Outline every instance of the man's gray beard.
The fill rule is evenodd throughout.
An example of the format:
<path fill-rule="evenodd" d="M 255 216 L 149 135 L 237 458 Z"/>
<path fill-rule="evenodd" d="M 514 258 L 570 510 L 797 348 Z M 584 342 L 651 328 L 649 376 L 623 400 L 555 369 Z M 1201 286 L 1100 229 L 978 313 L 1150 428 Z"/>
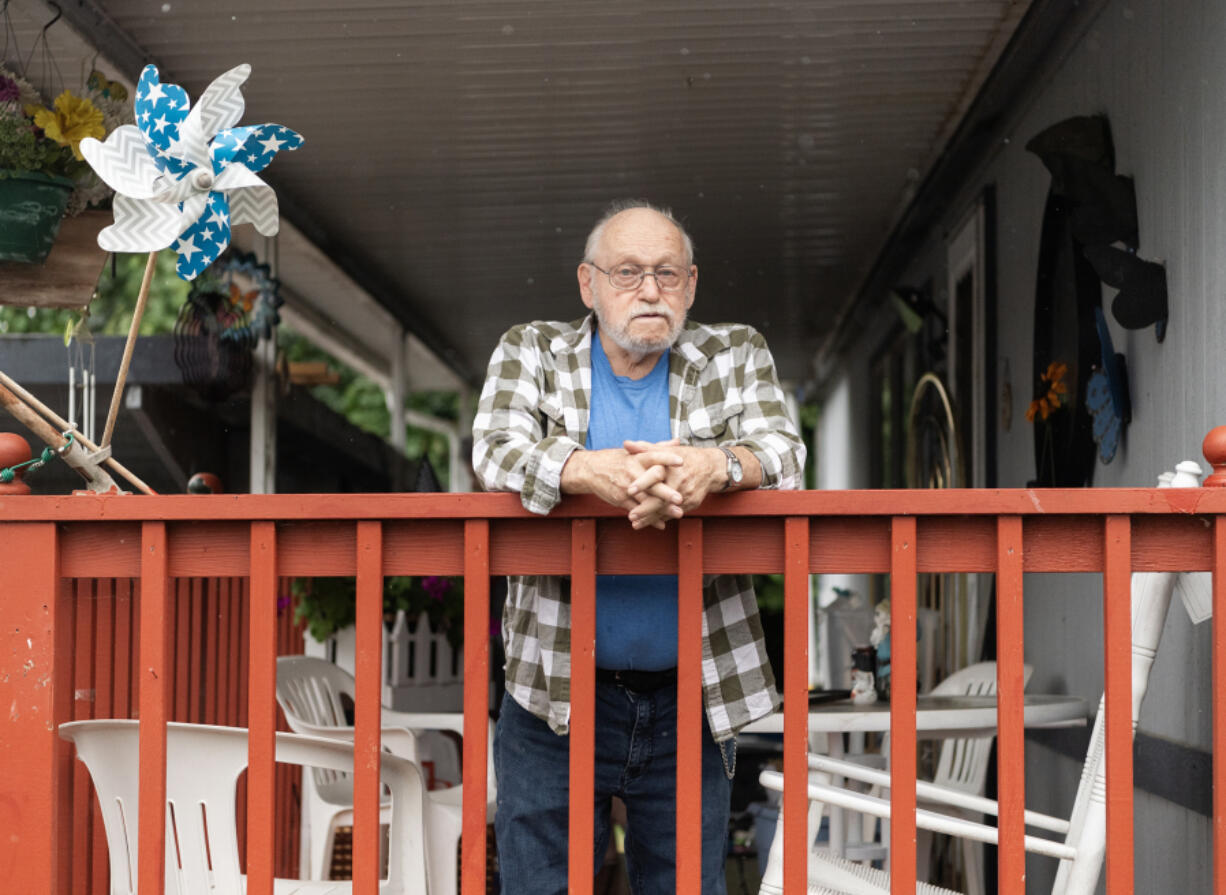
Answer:
<path fill-rule="evenodd" d="M 619 328 L 607 323 L 602 308 L 602 300 L 594 294 L 593 308 L 600 330 L 609 336 L 617 346 L 628 352 L 636 354 L 649 354 L 666 350 L 675 342 L 684 325 L 686 317 L 684 310 L 678 319 L 671 319 L 669 331 L 665 338 L 654 340 L 644 339 L 632 336 L 628 331 L 628 327 L 632 320 L 628 321 L 626 327 Z"/>

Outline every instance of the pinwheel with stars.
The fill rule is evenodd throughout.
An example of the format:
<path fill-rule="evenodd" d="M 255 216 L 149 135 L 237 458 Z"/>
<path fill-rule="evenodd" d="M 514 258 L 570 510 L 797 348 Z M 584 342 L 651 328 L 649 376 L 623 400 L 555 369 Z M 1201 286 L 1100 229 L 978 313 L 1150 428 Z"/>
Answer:
<path fill-rule="evenodd" d="M 117 380 L 102 444 L 107 447 L 158 251 L 171 246 L 178 253 L 177 274 L 186 281 L 195 278 L 229 246 L 232 226 L 250 222 L 261 235 L 274 236 L 280 227 L 275 192 L 258 175 L 282 149 L 296 149 L 303 144 L 303 137 L 280 124 L 238 125 L 245 106 L 240 88 L 250 74 L 250 65 L 242 64 L 221 75 L 208 86 L 194 107 L 183 86 L 161 82 L 156 66 L 146 66 L 138 81 L 134 106 L 136 123 L 115 129 L 104 143 L 90 138 L 81 142 L 81 152 L 100 177 L 114 190 L 114 223 L 99 234 L 98 244 L 109 252 L 151 252 Z"/>
<path fill-rule="evenodd" d="M 215 79 L 193 108 L 186 91 L 179 85 L 161 82 L 156 67 L 149 64 L 140 75 L 135 98 L 136 124 L 117 128 L 104 143 L 91 139 L 82 142 L 82 153 L 102 179 L 115 190 L 114 223 L 99 234 L 99 245 L 110 252 L 153 252 L 173 245 L 179 256 L 177 272 L 185 280 L 193 279 L 229 245 L 231 226 L 247 222 L 267 237 L 278 231 L 278 211 L 275 193 L 258 175 L 281 149 L 297 149 L 304 140 L 296 132 L 276 124 L 237 126 L 245 107 L 240 88 L 250 74 L 250 65 L 242 64 Z"/>

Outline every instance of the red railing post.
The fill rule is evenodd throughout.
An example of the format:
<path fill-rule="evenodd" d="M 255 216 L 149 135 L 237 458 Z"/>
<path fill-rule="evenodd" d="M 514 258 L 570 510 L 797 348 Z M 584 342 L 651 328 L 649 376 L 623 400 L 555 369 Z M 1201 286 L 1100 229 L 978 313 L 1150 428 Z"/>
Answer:
<path fill-rule="evenodd" d="M 790 517 L 784 521 L 784 681 L 784 789 L 781 808 L 784 836 L 784 891 L 804 892 L 807 888 L 807 803 L 808 623 L 810 608 L 808 588 L 809 560 L 809 519 L 804 517 Z"/>
<path fill-rule="evenodd" d="M 141 893 L 163 893 L 165 874 L 166 766 L 166 727 L 170 697 L 170 632 L 166 622 L 169 582 L 166 526 L 164 522 L 145 522 L 142 526 L 140 606 L 139 745 L 140 792 L 138 820 L 141 842 L 139 855 L 138 886 Z"/>
<path fill-rule="evenodd" d="M 915 517 L 899 517 L 893 518 L 890 580 L 891 622 L 891 744 L 890 753 L 891 775 L 891 811 L 890 830 L 892 895 L 914 895 L 916 882 L 916 830 L 915 826 L 917 761 L 916 733 L 917 653 L 914 633 L 917 629 L 917 525 Z"/>
<path fill-rule="evenodd" d="M 353 877 L 353 895 L 376 895 L 380 876 L 379 845 L 379 827 L 382 673 L 383 617 L 383 534 L 381 522 L 360 520 L 357 524 L 357 548 L 355 677 L 354 786 Z"/>
<path fill-rule="evenodd" d="M 568 882 L 570 895 L 591 895 L 594 881 L 593 853 L 594 827 L 593 804 L 594 774 L 596 540 L 596 520 L 588 518 L 573 520 L 571 531 L 571 673 L 570 700 L 569 849 Z"/>
<path fill-rule="evenodd" d="M 1129 517 L 1113 515 L 1105 517 L 1104 532 L 1105 538 L 1103 584 L 1105 675 L 1105 718 L 1106 806 L 1107 839 L 1106 868 L 1107 889 L 1112 895 L 1132 895 L 1134 882 L 1133 865 L 1134 848 L 1133 809 L 1131 622 L 1131 530 Z"/>
<path fill-rule="evenodd" d="M 1024 812 L 1025 808 L 1024 729 L 1023 719 L 1024 703 L 1023 524 L 1020 516 L 1000 516 L 997 521 L 997 573 L 996 606 L 997 620 L 996 643 L 997 661 L 998 729 L 997 733 L 999 816 L 998 878 L 1001 891 L 1010 895 L 1025 895 Z"/>
<path fill-rule="evenodd" d="M 486 825 L 489 711 L 490 563 L 489 522 L 484 519 L 471 519 L 465 521 L 464 583 L 464 668 L 463 815 L 461 873 L 461 890 L 464 895 L 482 895 L 486 889 Z"/>
<path fill-rule="evenodd" d="M 0 735 L 0 761 L 4 782 L 0 790 L 0 867 L 6 885 L 16 892 L 68 893 L 71 867 L 63 858 L 70 836 L 71 747 L 56 736 L 56 725 L 71 718 L 72 703 L 71 671 L 72 611 L 70 592 L 60 579 L 58 533 L 54 523 L 4 523 L 0 525 L 0 540 L 10 561 L 0 562 L 0 604 L 5 608 L 0 644 L 4 673 L 0 673 L 0 704 L 6 708 L 4 735 Z"/>
<path fill-rule="evenodd" d="M 267 521 L 254 521 L 250 529 L 249 645 L 248 704 L 247 850 L 248 894 L 253 895 L 272 895 L 274 874 L 275 750 L 276 707 L 275 698 L 276 666 L 276 622 L 277 550 L 275 524 Z"/>
<path fill-rule="evenodd" d="M 1226 516 L 1215 517 L 1212 572 L 1213 600 L 1212 620 L 1211 701 L 1213 708 L 1212 721 L 1213 779 L 1213 839 L 1214 893 L 1226 893 Z"/>
<path fill-rule="evenodd" d="M 1226 893 L 1226 516 L 1219 515 L 1214 518 L 1212 569 L 1212 639 L 1211 682 L 1213 770 L 1213 875 L 1215 893 Z M 1202 451 L 1213 470 L 1203 483 L 1206 488 L 1226 488 L 1226 426 L 1219 426 L 1210 431 L 1203 440 Z"/>
<path fill-rule="evenodd" d="M 700 519 L 687 518 L 678 523 L 678 640 L 676 818 L 676 869 L 675 892 L 697 892 L 701 890 L 702 814 L 702 763 L 685 757 L 702 755 L 703 745 L 701 666 L 702 652 L 702 523 Z"/>

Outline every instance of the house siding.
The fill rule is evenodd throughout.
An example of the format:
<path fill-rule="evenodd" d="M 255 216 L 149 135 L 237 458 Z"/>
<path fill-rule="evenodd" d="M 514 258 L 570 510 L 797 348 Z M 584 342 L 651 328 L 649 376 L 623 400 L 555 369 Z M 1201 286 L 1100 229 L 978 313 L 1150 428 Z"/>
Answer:
<path fill-rule="evenodd" d="M 998 403 L 995 419 L 999 486 L 1020 488 L 1035 476 L 1031 426 L 1024 417 L 1031 398 L 1033 314 L 1040 228 L 1050 177 L 1037 157 L 1025 151 L 1025 143 L 1048 126 L 1069 116 L 1104 114 L 1111 124 L 1118 172 L 1136 179 L 1141 257 L 1166 263 L 1171 317 L 1164 344 L 1157 344 L 1153 328 L 1124 331 L 1108 313 L 1116 348 L 1127 355 L 1134 417 L 1114 462 L 1094 467 L 1095 486 L 1144 486 L 1182 459 L 1200 459 L 1203 434 L 1226 420 L 1226 392 L 1218 366 L 1226 330 L 1226 84 L 1226 5 L 1189 0 L 1149 3 L 1120 1 L 1108 3 L 1074 47 L 1052 70 L 1035 72 L 1029 100 L 1002 123 L 996 150 L 968 178 L 900 282 L 914 286 L 932 277 L 939 302 L 947 302 L 945 256 L 948 237 L 987 184 L 996 188 L 997 337 L 988 361 L 996 368 L 996 401 L 1001 402 L 1007 362 L 1012 387 L 1011 426 L 1006 432 Z M 1095 705 L 1103 688 L 1101 577 L 1094 574 L 1026 577 L 1026 661 L 1035 666 L 1030 690 L 1075 693 Z M 1143 734 L 1207 751 L 1211 748 L 1210 626 L 1193 626 L 1177 600 L 1173 601 L 1138 726 Z M 1174 802 L 1138 790 L 1136 801 L 1136 891 L 1211 892 L 1211 819 Z M 1041 744 L 1027 742 L 1027 791 L 1030 807 L 1067 815 L 1076 789 L 1080 763 Z M 1053 861 L 1031 857 L 1028 868 L 1028 891 L 1049 891 L 1055 872 Z M 1108 309 L 1115 290 L 1106 288 L 1103 306 Z M 893 318 L 886 305 L 882 323 Z"/>

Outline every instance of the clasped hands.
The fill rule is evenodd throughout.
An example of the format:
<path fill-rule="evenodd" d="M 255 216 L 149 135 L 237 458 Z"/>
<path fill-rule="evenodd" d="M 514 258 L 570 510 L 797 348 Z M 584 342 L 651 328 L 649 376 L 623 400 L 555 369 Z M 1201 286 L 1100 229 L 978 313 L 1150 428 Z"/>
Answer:
<path fill-rule="evenodd" d="M 721 449 L 682 446 L 676 438 L 664 442 L 624 441 L 622 449 L 588 450 L 574 451 L 563 468 L 562 489 L 565 493 L 592 493 L 611 505 L 626 509 L 633 528 L 640 529 L 649 526 L 663 530 L 667 521 L 681 518 L 687 512 L 699 506 L 708 494 L 721 488 L 726 477 L 726 461 Z"/>

